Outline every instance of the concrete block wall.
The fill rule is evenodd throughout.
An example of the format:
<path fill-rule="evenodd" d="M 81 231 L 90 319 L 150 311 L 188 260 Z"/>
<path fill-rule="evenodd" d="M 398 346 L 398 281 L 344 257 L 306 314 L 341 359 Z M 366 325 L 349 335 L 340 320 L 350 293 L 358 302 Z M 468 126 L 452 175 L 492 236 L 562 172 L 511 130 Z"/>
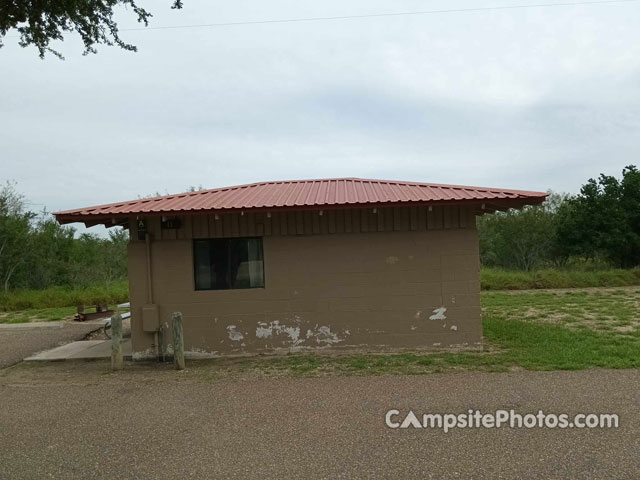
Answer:
<path fill-rule="evenodd" d="M 297 235 L 272 234 L 263 237 L 265 289 L 198 291 L 194 290 L 192 247 L 194 235 L 183 234 L 184 238 L 155 240 L 150 244 L 153 301 L 158 307 L 165 332 L 170 332 L 169 321 L 172 311 L 183 312 L 186 350 L 195 353 L 221 355 L 316 349 L 376 351 L 452 348 L 476 348 L 481 345 L 482 333 L 480 314 L 478 238 L 475 223 L 467 220 L 462 227 L 460 223 L 437 229 L 411 229 L 410 221 L 401 229 L 317 234 L 303 232 Z M 154 334 L 142 330 L 141 307 L 148 302 L 148 292 L 145 242 L 132 241 L 129 247 L 129 261 L 131 288 L 133 349 L 140 355 L 152 355 L 154 351 Z M 165 335 L 165 347 L 171 340 Z"/>

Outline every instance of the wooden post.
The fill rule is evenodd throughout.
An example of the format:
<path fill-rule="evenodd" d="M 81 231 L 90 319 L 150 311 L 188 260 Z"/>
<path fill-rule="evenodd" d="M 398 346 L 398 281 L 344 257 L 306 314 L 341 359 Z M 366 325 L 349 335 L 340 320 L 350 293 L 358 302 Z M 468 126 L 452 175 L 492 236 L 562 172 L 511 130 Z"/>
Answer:
<path fill-rule="evenodd" d="M 112 350 L 111 357 L 112 370 L 123 370 L 123 365 L 122 335 L 122 316 L 117 312 L 111 319 Z"/>
<path fill-rule="evenodd" d="M 174 362 L 177 369 L 182 371 L 185 367 L 184 350 L 182 315 L 179 311 L 172 314 L 172 331 L 173 335 L 174 357 Z"/>

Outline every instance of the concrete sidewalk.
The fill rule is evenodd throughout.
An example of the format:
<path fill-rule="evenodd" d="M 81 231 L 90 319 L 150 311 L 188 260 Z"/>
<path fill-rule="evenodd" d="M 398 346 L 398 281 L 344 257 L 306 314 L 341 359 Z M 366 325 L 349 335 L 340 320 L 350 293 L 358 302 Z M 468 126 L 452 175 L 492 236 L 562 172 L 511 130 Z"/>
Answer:
<path fill-rule="evenodd" d="M 93 359 L 111 358 L 111 340 L 85 340 L 83 341 L 77 341 L 66 344 L 53 349 L 44 351 L 23 359 L 26 361 L 58 361 L 84 359 L 88 360 Z M 123 355 L 126 360 L 131 358 L 131 339 L 124 339 L 122 343 L 123 347 Z"/>
<path fill-rule="evenodd" d="M 84 339 L 89 334 L 101 328 L 103 322 L 36 322 L 17 324 L 6 324 L 0 325 L 0 346 L 0 368 L 5 368 L 21 361 L 26 357 L 34 355 L 34 353 L 50 349 L 70 342 Z"/>

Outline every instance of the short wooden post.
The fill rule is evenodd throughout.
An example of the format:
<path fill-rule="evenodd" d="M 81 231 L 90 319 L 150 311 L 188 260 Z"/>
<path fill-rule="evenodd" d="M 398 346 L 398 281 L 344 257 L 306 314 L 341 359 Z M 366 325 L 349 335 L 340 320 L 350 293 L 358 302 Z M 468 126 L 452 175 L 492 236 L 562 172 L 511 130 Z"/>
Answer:
<path fill-rule="evenodd" d="M 177 369 L 182 371 L 185 367 L 184 348 L 183 332 L 182 315 L 179 311 L 172 314 L 172 328 L 174 352 L 174 362 Z"/>
<path fill-rule="evenodd" d="M 112 339 L 111 358 L 112 370 L 123 370 L 123 365 L 122 334 L 122 316 L 117 312 L 111 319 L 111 341 Z"/>

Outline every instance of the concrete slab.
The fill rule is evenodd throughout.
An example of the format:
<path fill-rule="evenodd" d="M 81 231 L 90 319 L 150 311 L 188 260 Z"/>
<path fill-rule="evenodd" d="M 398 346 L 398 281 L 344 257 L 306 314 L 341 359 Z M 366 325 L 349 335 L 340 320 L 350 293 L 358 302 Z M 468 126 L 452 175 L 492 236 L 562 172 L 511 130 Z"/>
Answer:
<path fill-rule="evenodd" d="M 80 341 L 72 342 L 50 350 L 44 351 L 24 359 L 26 361 L 60 361 L 65 360 L 110 358 L 111 354 L 111 340 L 86 340 Z M 125 358 L 131 358 L 131 340 L 126 338 L 123 342 L 123 354 Z"/>

